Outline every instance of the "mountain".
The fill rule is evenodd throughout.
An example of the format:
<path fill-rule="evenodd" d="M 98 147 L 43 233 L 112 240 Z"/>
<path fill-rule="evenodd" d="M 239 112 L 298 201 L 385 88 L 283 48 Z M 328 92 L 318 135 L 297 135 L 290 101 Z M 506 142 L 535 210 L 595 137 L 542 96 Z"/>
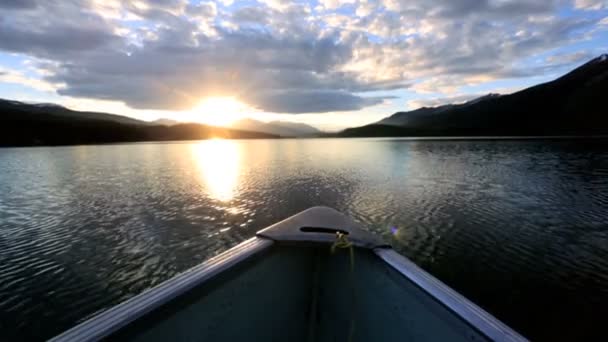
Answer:
<path fill-rule="evenodd" d="M 350 128 L 340 132 L 338 136 L 352 137 L 359 136 L 442 136 L 525 135 L 608 135 L 608 106 L 605 98 L 608 93 L 608 55 L 601 55 L 563 76 L 553 81 L 537 85 L 509 95 L 492 94 L 461 104 L 452 104 L 430 108 L 424 107 L 412 111 L 396 113 L 376 123 L 361 127 Z"/>
<path fill-rule="evenodd" d="M 179 122 L 174 120 L 163 118 L 159 118 L 159 119 L 149 122 L 149 124 L 153 125 L 157 125 L 172 126 L 178 124 L 179 124 Z"/>
<path fill-rule="evenodd" d="M 322 132 L 316 128 L 306 124 L 300 123 L 280 121 L 273 121 L 267 123 L 251 119 L 241 119 L 232 124 L 231 127 L 246 130 L 260 132 L 277 135 L 284 137 L 301 137 L 320 135 Z"/>
<path fill-rule="evenodd" d="M 36 119 L 35 115 L 50 116 L 57 118 L 84 120 L 98 120 L 128 124 L 144 124 L 146 122 L 119 115 L 95 112 L 91 112 L 75 111 L 56 104 L 44 103 L 30 104 L 18 101 L 2 99 L 0 99 L 0 113 L 21 112 L 26 112 L 32 119 Z"/>
<path fill-rule="evenodd" d="M 178 124 L 170 126 L 154 124 L 114 114 L 74 111 L 61 106 L 45 104 L 27 104 L 22 102 L 7 100 L 0 100 L 0 146 L 67 145 L 146 141 L 191 140 L 203 139 L 216 137 L 221 138 L 275 138 L 279 136 L 270 134 L 196 124 Z"/>
<path fill-rule="evenodd" d="M 378 122 L 379 125 L 402 126 L 415 126 L 420 125 L 433 116 L 437 116 L 449 110 L 460 108 L 465 108 L 471 105 L 485 100 L 499 97 L 501 95 L 492 93 L 487 95 L 471 100 L 462 104 L 449 104 L 436 107 L 424 107 L 408 112 L 398 112 Z"/>

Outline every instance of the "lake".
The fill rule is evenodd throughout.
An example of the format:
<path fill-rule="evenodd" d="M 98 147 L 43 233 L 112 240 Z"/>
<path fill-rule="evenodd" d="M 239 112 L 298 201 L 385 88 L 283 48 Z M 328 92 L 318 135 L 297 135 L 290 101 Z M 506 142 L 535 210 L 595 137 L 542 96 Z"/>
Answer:
<path fill-rule="evenodd" d="M 0 149 L 0 340 L 45 339 L 59 333 L 87 317 L 135 295 L 253 236 L 257 230 L 314 205 L 330 206 L 363 223 L 413 261 L 527 337 L 536 340 L 605 339 L 604 325 L 608 312 L 608 143 L 599 141 L 438 141 L 391 139 L 310 139 L 302 140 L 213 140 L 189 142 Z"/>

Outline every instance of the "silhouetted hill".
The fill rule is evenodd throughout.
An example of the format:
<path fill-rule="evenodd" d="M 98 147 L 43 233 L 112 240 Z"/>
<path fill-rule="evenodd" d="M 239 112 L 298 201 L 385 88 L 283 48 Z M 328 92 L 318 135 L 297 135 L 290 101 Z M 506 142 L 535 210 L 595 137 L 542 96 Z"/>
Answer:
<path fill-rule="evenodd" d="M 376 123 L 378 125 L 401 126 L 406 126 L 413 127 L 424 124 L 435 116 L 435 120 L 439 116 L 447 111 L 461 108 L 465 108 L 473 104 L 490 99 L 496 98 L 502 95 L 492 93 L 487 95 L 471 100 L 462 104 L 450 104 L 434 107 L 423 107 L 412 111 L 404 112 L 398 112 Z"/>
<path fill-rule="evenodd" d="M 74 111 L 59 105 L 47 103 L 30 104 L 22 102 L 10 100 L 0 99 L 0 113 L 22 112 L 26 112 L 31 115 L 28 119 L 32 120 L 45 118 L 39 118 L 33 115 L 51 116 L 58 119 L 60 118 L 71 119 L 86 120 L 90 119 L 95 120 L 99 120 L 115 122 L 127 124 L 146 124 L 146 122 L 119 115 L 104 113 L 94 112 Z"/>
<path fill-rule="evenodd" d="M 160 125 L 151 125 L 150 123 L 112 114 L 73 111 L 63 107 L 54 105 L 36 105 L 6 100 L 0 100 L 0 146 L 64 145 L 127 142 L 148 141 L 189 140 L 212 138 L 276 138 L 277 136 L 264 133 L 252 132 L 195 124 L 179 124 L 170 126 Z"/>
<path fill-rule="evenodd" d="M 528 88 L 509 95 L 501 95 L 493 94 L 458 105 L 448 105 L 431 108 L 422 108 L 407 112 L 399 112 L 374 124 L 361 127 L 346 129 L 337 135 L 346 137 L 363 136 L 442 136 L 537 135 L 593 135 L 608 134 L 608 109 L 606 98 L 608 91 L 608 55 L 603 55 L 596 58 L 567 74 L 553 81 Z"/>

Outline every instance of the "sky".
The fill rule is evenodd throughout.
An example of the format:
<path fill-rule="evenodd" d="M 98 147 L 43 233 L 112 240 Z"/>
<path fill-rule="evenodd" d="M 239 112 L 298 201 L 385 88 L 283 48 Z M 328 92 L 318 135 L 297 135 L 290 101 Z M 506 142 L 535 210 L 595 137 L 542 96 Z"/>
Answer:
<path fill-rule="evenodd" d="M 601 54 L 608 52 L 608 0 L 329 0 L 307 1 L 263 0 L 232 1 L 160 0 L 0 0 L 0 98 L 34 102 L 53 102 L 73 109 L 116 113 L 144 120 L 163 118 L 225 125 L 244 116 L 264 121 L 275 120 L 302 122 L 330 131 L 372 123 L 397 111 L 464 101 L 490 93 L 509 93 L 556 77 Z"/>

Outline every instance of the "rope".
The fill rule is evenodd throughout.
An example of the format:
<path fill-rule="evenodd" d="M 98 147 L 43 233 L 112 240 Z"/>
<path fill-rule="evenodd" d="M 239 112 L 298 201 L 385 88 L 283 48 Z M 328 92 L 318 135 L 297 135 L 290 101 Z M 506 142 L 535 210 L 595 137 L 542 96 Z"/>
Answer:
<path fill-rule="evenodd" d="M 352 243 L 348 239 L 346 234 L 340 232 L 336 232 L 336 241 L 332 244 L 331 249 L 331 253 L 334 254 L 338 248 L 343 249 L 349 249 L 350 263 L 350 278 L 352 294 L 352 304 L 351 317 L 349 331 L 348 341 L 352 342 L 353 340 L 355 325 L 355 317 L 356 299 L 356 295 L 354 283 L 354 248 Z"/>

